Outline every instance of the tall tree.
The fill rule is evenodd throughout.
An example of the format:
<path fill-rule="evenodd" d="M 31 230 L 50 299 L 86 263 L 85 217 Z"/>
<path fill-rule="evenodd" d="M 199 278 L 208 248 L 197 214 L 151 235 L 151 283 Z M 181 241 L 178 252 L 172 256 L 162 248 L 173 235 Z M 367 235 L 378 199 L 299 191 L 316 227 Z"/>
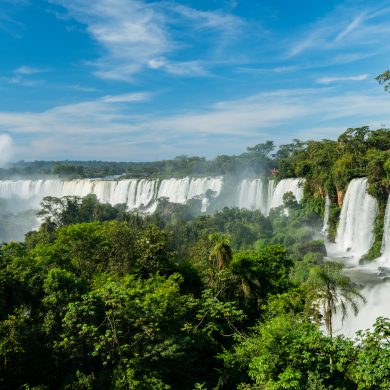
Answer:
<path fill-rule="evenodd" d="M 342 274 L 343 265 L 335 262 L 326 262 L 323 264 L 312 268 L 310 272 L 308 280 L 306 284 L 309 289 L 309 294 L 312 302 L 321 306 L 325 326 L 330 338 L 333 334 L 333 315 L 340 309 L 342 316 L 342 321 L 344 321 L 348 313 L 349 305 L 356 316 L 359 310 L 358 303 L 359 300 L 366 302 L 365 298 L 359 293 L 349 277 Z"/>
<path fill-rule="evenodd" d="M 230 246 L 230 236 L 226 234 L 220 233 L 214 233 L 209 235 L 209 239 L 213 244 L 213 246 L 209 256 L 210 266 L 214 269 L 218 268 L 218 271 L 230 264 L 232 257 L 232 250 Z"/>

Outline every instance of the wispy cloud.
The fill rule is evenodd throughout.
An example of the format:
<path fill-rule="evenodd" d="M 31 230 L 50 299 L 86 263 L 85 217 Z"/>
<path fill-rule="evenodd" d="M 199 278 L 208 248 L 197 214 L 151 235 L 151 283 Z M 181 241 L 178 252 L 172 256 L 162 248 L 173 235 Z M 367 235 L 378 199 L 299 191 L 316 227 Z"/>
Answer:
<path fill-rule="evenodd" d="M 341 81 L 361 81 L 365 80 L 370 76 L 367 74 L 360 74 L 362 75 L 348 76 L 340 76 L 326 77 L 322 77 L 317 79 L 316 82 L 320 84 L 328 84 Z"/>
<path fill-rule="evenodd" d="M 163 70 L 173 75 L 188 76 L 202 76 L 208 74 L 207 70 L 203 68 L 202 59 L 196 58 L 186 61 L 176 61 L 168 56 L 196 44 L 196 40 L 199 33 L 212 33 L 219 45 L 238 33 L 242 22 L 239 18 L 221 11 L 201 11 L 171 2 L 158 2 L 152 3 L 139 0 L 97 0 L 93 2 L 86 2 L 82 0 L 49 0 L 53 3 L 61 6 L 67 10 L 68 16 L 85 25 L 88 32 L 93 39 L 101 45 L 104 50 L 102 57 L 92 64 L 96 67 L 95 74 L 102 78 L 126 81 L 132 81 L 134 74 L 146 68 Z M 181 31 L 185 41 L 180 40 L 179 34 L 172 34 L 177 28 Z"/>
<path fill-rule="evenodd" d="M 14 70 L 13 73 L 17 75 L 32 75 L 45 72 L 48 71 L 45 69 L 37 68 L 25 65 L 22 65 Z"/>
<path fill-rule="evenodd" d="M 341 51 L 346 54 L 350 54 L 347 50 L 353 50 L 354 59 L 359 59 L 359 55 L 366 56 L 370 53 L 375 55 L 380 47 L 383 52 L 389 50 L 388 40 L 387 38 L 390 31 L 390 26 L 388 23 L 387 17 L 390 12 L 387 1 L 380 1 L 374 5 L 366 4 L 363 10 L 357 3 L 355 7 L 350 3 L 345 6 L 337 6 L 334 11 L 323 17 L 294 37 L 287 51 L 287 58 L 294 58 L 307 52 L 311 54 L 314 52 L 318 53 L 325 52 L 329 54 L 330 51 L 336 52 Z"/>
<path fill-rule="evenodd" d="M 139 92 L 137 93 L 133 93 L 118 95 L 111 96 L 111 95 L 106 96 L 100 99 L 100 101 L 107 103 L 125 103 L 140 102 L 144 102 L 150 100 L 151 96 L 150 93 L 143 92 Z"/>
<path fill-rule="evenodd" d="M 130 160 L 128 159 L 144 160 L 146 154 L 151 158 L 173 157 L 175 153 L 197 154 L 210 156 L 228 152 L 238 152 L 248 145 L 272 139 L 279 143 L 285 143 L 296 137 L 298 130 L 309 137 L 325 136 L 332 139 L 346 127 L 377 123 L 390 123 L 390 98 L 381 92 L 365 92 L 358 95 L 351 93 L 344 93 L 333 97 L 329 88 L 305 89 L 281 90 L 269 93 L 260 93 L 239 99 L 219 101 L 211 105 L 196 109 L 179 110 L 175 113 L 141 114 L 135 104 L 149 104 L 151 96 L 144 92 L 105 96 L 98 99 L 55 107 L 41 112 L 0 112 L 0 131 L 6 130 L 17 139 L 22 135 L 23 143 L 17 145 L 17 152 L 25 158 L 97 158 Z M 317 129 L 315 133 L 311 134 L 311 129 Z M 329 133 L 327 129 L 338 129 Z"/>
<path fill-rule="evenodd" d="M 25 29 L 25 25 L 19 21 L 16 15 L 20 9 L 29 5 L 29 1 L 25 0 L 3 0 L 2 8 L 0 14 L 0 31 L 3 31 L 15 38 L 21 38 Z"/>
<path fill-rule="evenodd" d="M 209 72 L 205 68 L 204 64 L 199 61 L 170 62 L 163 58 L 156 58 L 149 61 L 148 64 L 149 68 L 154 69 L 159 69 L 171 74 L 179 76 L 206 76 Z"/>
<path fill-rule="evenodd" d="M 8 84 L 17 85 L 25 87 L 35 87 L 44 83 L 44 80 L 28 79 L 19 75 L 13 75 L 15 76 L 7 77 L 0 77 L 0 81 L 3 81 Z"/>
<path fill-rule="evenodd" d="M 66 88 L 71 89 L 76 91 L 85 92 L 97 92 L 98 90 L 97 88 L 84 86 L 76 84 L 72 85 L 67 85 Z"/>
<path fill-rule="evenodd" d="M 47 70 L 42 68 L 38 68 L 25 65 L 23 65 L 11 71 L 10 76 L 0 77 L 0 81 L 4 81 L 5 83 L 22 86 L 27 87 L 34 87 L 44 83 L 44 80 L 35 79 L 30 77 L 42 73 L 47 72 Z"/>
<path fill-rule="evenodd" d="M 362 14 L 358 15 L 348 24 L 342 30 L 336 37 L 335 40 L 336 42 L 341 40 L 344 38 L 354 30 L 363 22 L 365 17 L 363 16 L 365 15 Z"/>

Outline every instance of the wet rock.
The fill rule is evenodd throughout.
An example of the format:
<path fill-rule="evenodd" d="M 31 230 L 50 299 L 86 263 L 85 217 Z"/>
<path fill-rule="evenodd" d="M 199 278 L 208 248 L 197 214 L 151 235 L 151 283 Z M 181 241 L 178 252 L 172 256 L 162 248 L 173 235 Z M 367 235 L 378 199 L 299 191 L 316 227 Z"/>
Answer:
<path fill-rule="evenodd" d="M 386 267 L 378 267 L 378 276 L 390 276 L 390 268 Z"/>

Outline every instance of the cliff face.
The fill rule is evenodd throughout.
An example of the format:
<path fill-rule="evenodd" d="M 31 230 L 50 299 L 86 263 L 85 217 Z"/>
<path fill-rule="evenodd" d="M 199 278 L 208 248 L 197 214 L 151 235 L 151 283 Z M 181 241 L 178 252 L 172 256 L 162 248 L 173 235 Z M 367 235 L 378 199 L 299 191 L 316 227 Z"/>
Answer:
<path fill-rule="evenodd" d="M 339 207 L 341 208 L 343 203 L 344 194 L 342 190 L 337 190 L 337 202 Z"/>

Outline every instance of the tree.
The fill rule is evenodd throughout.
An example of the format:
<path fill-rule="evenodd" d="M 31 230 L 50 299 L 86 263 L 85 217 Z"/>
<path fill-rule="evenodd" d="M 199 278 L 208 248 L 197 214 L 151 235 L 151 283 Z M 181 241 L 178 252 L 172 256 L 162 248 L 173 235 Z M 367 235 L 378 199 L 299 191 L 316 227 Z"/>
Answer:
<path fill-rule="evenodd" d="M 390 389 L 390 323 L 389 319 L 379 317 L 376 322 L 372 331 L 368 330 L 364 332 L 360 331 L 357 333 L 359 346 L 355 369 L 353 371 L 353 376 L 357 384 L 359 389 Z"/>
<path fill-rule="evenodd" d="M 355 385 L 345 374 L 350 363 L 354 359 L 355 353 L 352 341 L 339 337 L 331 339 L 322 333 L 316 324 L 303 320 L 301 316 L 283 314 L 256 325 L 249 336 L 237 338 L 238 342 L 232 351 L 225 351 L 222 355 L 225 365 L 227 380 L 236 386 L 230 388 L 275 390 L 290 389 L 298 390 L 356 389 Z M 329 355 L 334 363 L 329 365 Z M 236 385 L 241 382 L 241 387 Z"/>
<path fill-rule="evenodd" d="M 379 84 L 384 85 L 385 92 L 386 91 L 390 91 L 390 71 L 388 70 L 384 72 L 376 77 L 376 81 L 377 80 Z"/>
<path fill-rule="evenodd" d="M 287 290 L 290 286 L 289 277 L 289 273 L 292 263 L 288 257 L 285 248 L 281 245 L 270 245 L 265 247 L 260 251 L 253 251 L 239 252 L 235 254 L 231 265 L 233 273 L 241 279 L 241 288 L 246 295 L 255 297 L 258 299 L 264 299 L 267 295 L 272 294 L 281 293 Z"/>
<path fill-rule="evenodd" d="M 358 292 L 350 278 L 342 274 L 343 265 L 335 262 L 325 262 L 323 265 L 315 266 L 311 268 L 308 280 L 306 284 L 309 290 L 309 295 L 311 302 L 322 306 L 322 314 L 327 332 L 332 338 L 333 332 L 333 326 L 332 322 L 334 313 L 340 308 L 343 322 L 346 317 L 348 312 L 348 306 L 350 306 L 356 316 L 359 310 L 357 302 L 360 300 L 366 302 L 365 298 Z"/>
<path fill-rule="evenodd" d="M 209 239 L 213 245 L 209 258 L 211 269 L 220 271 L 223 268 L 230 264 L 232 257 L 232 251 L 230 245 L 230 236 L 226 234 L 218 233 L 214 233 L 209 235 Z"/>
<path fill-rule="evenodd" d="M 94 388 L 139 389 L 147 389 L 192 388 L 193 383 L 197 382 L 205 371 L 200 362 L 205 360 L 201 349 L 207 347 L 200 342 L 203 336 L 191 323 L 196 315 L 197 301 L 190 295 L 182 295 L 180 286 L 184 279 L 178 274 L 174 274 L 169 277 L 155 276 L 145 280 L 132 276 L 125 277 L 120 280 L 103 279 L 99 286 L 81 297 L 79 301 L 70 303 L 63 318 L 61 338 L 55 344 L 64 361 L 70 361 L 76 369 L 84 374 L 95 373 L 96 380 Z"/>

